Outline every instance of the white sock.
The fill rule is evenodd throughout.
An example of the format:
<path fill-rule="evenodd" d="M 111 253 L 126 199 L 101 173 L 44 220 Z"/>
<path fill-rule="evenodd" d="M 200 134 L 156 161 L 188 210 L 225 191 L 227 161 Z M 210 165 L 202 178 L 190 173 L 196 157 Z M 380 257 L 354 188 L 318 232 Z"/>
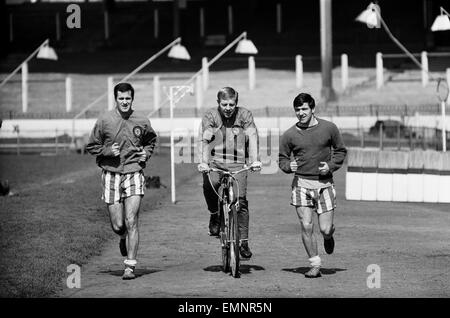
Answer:
<path fill-rule="evenodd" d="M 308 259 L 310 263 L 311 267 L 321 267 L 321 258 L 317 255 Z"/>
<path fill-rule="evenodd" d="M 124 264 L 131 267 L 135 267 L 137 263 L 137 262 L 138 261 L 134 260 L 125 259 L 124 262 Z"/>

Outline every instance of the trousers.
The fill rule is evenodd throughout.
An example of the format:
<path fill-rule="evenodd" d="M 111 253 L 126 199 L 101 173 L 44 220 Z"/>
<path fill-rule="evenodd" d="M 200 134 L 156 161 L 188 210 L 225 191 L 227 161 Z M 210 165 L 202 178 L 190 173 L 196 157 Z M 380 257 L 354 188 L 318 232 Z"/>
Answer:
<path fill-rule="evenodd" d="M 237 212 L 238 224 L 238 228 L 241 240 L 247 240 L 249 231 L 249 217 L 248 202 L 246 198 L 247 178 L 247 172 L 243 172 L 235 175 L 239 185 L 239 208 Z M 220 174 L 217 172 L 210 172 L 210 178 L 207 173 L 203 173 L 203 191 L 205 199 L 208 209 L 210 213 L 214 213 L 219 211 L 219 203 L 217 194 L 215 192 L 219 192 L 220 182 Z M 211 182 L 208 180 L 211 179 Z"/>

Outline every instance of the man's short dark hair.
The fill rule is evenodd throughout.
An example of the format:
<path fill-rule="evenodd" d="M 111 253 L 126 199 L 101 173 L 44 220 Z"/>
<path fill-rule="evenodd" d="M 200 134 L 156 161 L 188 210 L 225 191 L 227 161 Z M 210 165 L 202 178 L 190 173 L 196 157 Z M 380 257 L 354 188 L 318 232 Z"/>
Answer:
<path fill-rule="evenodd" d="M 296 96 L 293 102 L 293 108 L 301 106 L 305 103 L 307 103 L 311 110 L 315 108 L 315 101 L 310 94 L 304 93 L 300 93 L 300 94 Z"/>
<path fill-rule="evenodd" d="M 235 99 L 236 105 L 238 102 L 238 92 L 233 89 L 234 88 L 228 87 L 224 87 L 220 89 L 217 94 L 217 99 L 219 103 L 221 99 L 227 99 L 225 98 Z"/>
<path fill-rule="evenodd" d="M 131 96 L 134 101 L 134 89 L 131 84 L 127 83 L 118 83 L 114 88 L 114 96 L 116 100 L 119 91 L 122 92 L 124 92 L 131 91 Z"/>

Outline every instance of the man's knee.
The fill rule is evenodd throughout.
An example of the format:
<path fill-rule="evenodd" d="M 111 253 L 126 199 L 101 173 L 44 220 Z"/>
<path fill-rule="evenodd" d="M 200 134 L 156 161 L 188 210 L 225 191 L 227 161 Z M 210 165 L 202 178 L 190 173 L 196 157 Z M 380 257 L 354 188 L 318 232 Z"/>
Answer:
<path fill-rule="evenodd" d="M 112 224 L 112 228 L 115 233 L 119 235 L 122 235 L 126 233 L 126 228 L 125 224 L 120 225 L 116 224 Z"/>
<path fill-rule="evenodd" d="M 137 227 L 137 216 L 128 216 L 125 218 L 125 222 L 128 229 L 131 230 Z"/>
<path fill-rule="evenodd" d="M 301 221 L 302 233 L 309 236 L 311 236 L 313 233 L 313 222 L 308 222 L 304 220 Z"/>
<path fill-rule="evenodd" d="M 207 207 L 210 212 L 213 213 L 218 211 L 218 198 L 216 193 L 209 183 L 209 180 L 208 183 L 204 183 L 203 188 L 203 192 Z"/>
<path fill-rule="evenodd" d="M 329 236 L 333 235 L 334 231 L 335 230 L 333 225 L 331 224 L 320 224 L 320 230 L 323 236 Z"/>

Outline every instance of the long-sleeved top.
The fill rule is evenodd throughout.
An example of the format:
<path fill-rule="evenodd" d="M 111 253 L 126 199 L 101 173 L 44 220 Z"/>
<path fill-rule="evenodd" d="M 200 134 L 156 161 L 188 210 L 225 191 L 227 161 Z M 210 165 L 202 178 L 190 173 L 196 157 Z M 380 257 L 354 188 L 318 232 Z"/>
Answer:
<path fill-rule="evenodd" d="M 332 173 L 341 167 L 346 156 L 347 151 L 342 140 L 341 134 L 334 123 L 316 117 L 318 124 L 314 126 L 306 128 L 301 128 L 295 125 L 288 129 L 281 137 L 279 149 L 279 166 L 282 171 L 286 173 L 292 173 L 290 166 L 291 158 L 292 153 L 298 165 L 295 175 L 305 179 L 316 180 L 327 180 L 332 179 Z M 320 162 L 326 162 L 330 169 L 329 173 L 325 175 L 320 175 L 319 170 Z"/>
<path fill-rule="evenodd" d="M 243 107 L 237 107 L 231 118 L 225 118 L 217 107 L 209 110 L 205 113 L 202 119 L 199 143 L 200 150 L 199 153 L 201 163 L 214 163 L 223 166 L 223 164 L 240 165 L 257 161 L 259 157 L 258 144 L 258 132 L 251 112 Z"/>
<path fill-rule="evenodd" d="M 139 171 L 145 168 L 145 162 L 140 162 L 137 153 L 145 149 L 147 155 L 147 159 L 151 157 L 155 146 L 157 136 L 150 123 L 148 118 L 141 116 L 137 116 L 133 111 L 128 118 L 123 118 L 116 108 L 101 115 L 98 119 L 90 135 L 86 150 L 90 153 L 97 156 L 96 161 L 99 166 L 103 169 L 111 172 L 128 173 Z M 120 155 L 114 157 L 111 146 L 115 143 L 119 144 L 120 150 Z"/>

